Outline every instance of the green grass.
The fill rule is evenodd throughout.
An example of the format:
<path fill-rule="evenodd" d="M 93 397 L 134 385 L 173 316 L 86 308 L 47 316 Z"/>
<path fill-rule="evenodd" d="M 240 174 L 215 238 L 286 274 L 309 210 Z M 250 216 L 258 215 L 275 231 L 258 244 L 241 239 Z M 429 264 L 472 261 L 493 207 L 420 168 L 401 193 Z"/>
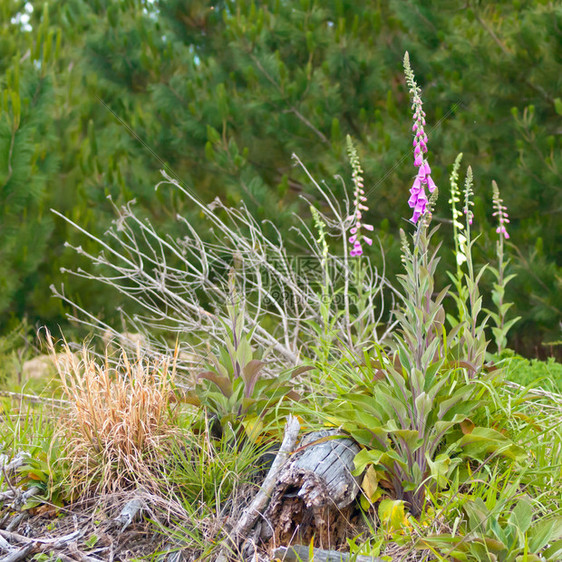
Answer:
<path fill-rule="evenodd" d="M 417 518 L 399 509 L 382 525 L 381 500 L 392 499 L 385 494 L 365 511 L 363 516 L 368 530 L 349 540 L 351 555 L 365 554 L 386 555 L 390 544 L 403 555 L 422 549 L 438 560 L 478 560 L 533 561 L 534 549 L 545 554 L 545 560 L 557 560 L 562 534 L 562 430 L 559 423 L 562 407 L 555 396 L 530 395 L 527 390 L 490 385 L 486 404 L 474 421 L 502 432 L 526 452 L 525 461 L 520 463 L 493 453 L 481 462 L 469 461 L 460 464 L 448 476 L 449 484 L 441 489 L 430 488 L 422 514 Z M 162 535 L 164 550 L 177 549 L 195 557 L 210 558 L 225 546 L 228 532 L 259 486 L 262 455 L 270 443 L 280 439 L 281 414 L 263 430 L 258 445 L 239 432 L 227 433 L 223 439 L 211 438 L 204 412 L 184 404 L 167 404 L 162 391 L 163 408 L 173 407 L 178 411 L 166 418 L 173 426 L 169 440 L 158 458 L 153 449 L 147 457 L 151 466 L 153 502 L 149 518 L 154 532 Z M 13 348 L 6 351 L 4 365 L 4 390 L 16 393 L 23 388 L 39 397 L 37 401 L 11 396 L 2 398 L 0 433 L 1 452 L 11 458 L 22 452 L 28 456 L 15 473 L 2 475 L 2 488 L 39 486 L 39 498 L 23 508 L 27 509 L 44 501 L 64 506 L 74 494 L 71 483 L 80 480 L 83 494 L 87 492 L 76 464 L 71 462 L 60 441 L 61 405 L 51 400 L 52 395 L 61 396 L 61 389 L 51 376 L 24 387 L 15 368 L 10 375 L 6 368 L 23 355 Z M 322 413 L 335 396 L 353 388 L 353 378 L 331 365 L 320 365 L 303 378 L 305 402 L 292 408 L 303 418 L 304 431 L 323 425 Z M 507 381 L 562 393 L 562 365 L 551 360 L 539 361 L 512 356 L 503 358 Z M 89 485 L 96 494 L 96 478 L 103 479 L 104 474 L 93 472 Z M 80 400 L 80 395 L 63 395 L 65 399 Z M 133 388 L 120 385 L 122 393 L 133 392 Z M 114 404 L 113 415 L 122 410 L 120 404 Z M 94 387 L 91 381 L 82 391 L 91 391 Z"/>
<path fill-rule="evenodd" d="M 505 358 L 507 365 L 507 379 L 518 384 L 525 386 L 531 385 L 540 387 L 551 392 L 562 393 L 562 363 L 557 362 L 551 357 L 544 361 L 533 359 L 529 360 L 517 355 Z"/>

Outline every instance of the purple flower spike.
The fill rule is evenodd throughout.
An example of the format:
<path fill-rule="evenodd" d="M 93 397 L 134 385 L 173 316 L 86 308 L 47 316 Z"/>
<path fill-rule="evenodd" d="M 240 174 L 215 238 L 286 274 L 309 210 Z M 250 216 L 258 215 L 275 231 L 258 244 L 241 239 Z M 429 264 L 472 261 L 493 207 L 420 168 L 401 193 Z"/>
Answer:
<path fill-rule="evenodd" d="M 431 177 L 431 169 L 427 161 L 424 156 L 428 150 L 427 146 L 428 138 L 424 128 L 426 124 L 425 113 L 423 110 L 423 104 L 420 96 L 421 92 L 415 81 L 414 75 L 409 64 L 409 58 L 406 53 L 404 61 L 405 74 L 411 96 L 414 121 L 412 128 L 414 135 L 413 143 L 414 151 L 414 165 L 418 168 L 418 172 L 410 190 L 410 196 L 408 204 L 414 211 L 411 221 L 416 223 L 422 215 L 426 212 L 427 202 L 427 198 L 425 189 L 426 185 L 431 194 L 435 191 L 436 185 Z"/>

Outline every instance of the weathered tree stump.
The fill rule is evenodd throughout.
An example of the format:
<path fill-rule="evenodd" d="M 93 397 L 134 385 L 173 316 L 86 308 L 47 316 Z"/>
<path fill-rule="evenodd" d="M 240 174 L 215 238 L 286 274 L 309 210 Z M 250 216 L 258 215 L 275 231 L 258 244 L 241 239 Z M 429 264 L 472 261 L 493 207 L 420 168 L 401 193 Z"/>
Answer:
<path fill-rule="evenodd" d="M 316 546 L 333 548 L 345 543 L 350 526 L 350 518 L 354 508 L 352 504 L 360 489 L 358 479 L 351 474 L 354 468 L 353 459 L 360 449 L 352 439 L 342 435 L 336 430 L 323 430 L 305 436 L 294 454 L 278 476 L 271 498 L 259 531 L 262 541 L 272 546 L 282 544 L 309 543 L 313 536 Z"/>

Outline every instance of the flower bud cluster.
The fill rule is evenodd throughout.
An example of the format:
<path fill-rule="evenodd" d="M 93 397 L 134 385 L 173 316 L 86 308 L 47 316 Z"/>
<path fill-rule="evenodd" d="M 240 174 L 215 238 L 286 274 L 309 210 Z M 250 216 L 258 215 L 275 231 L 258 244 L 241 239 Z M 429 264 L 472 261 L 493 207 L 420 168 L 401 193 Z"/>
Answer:
<path fill-rule="evenodd" d="M 496 228 L 496 232 L 501 235 L 503 235 L 506 240 L 510 238 L 508 231 L 507 233 L 506 225 L 510 223 L 507 212 L 507 207 L 503 205 L 503 201 L 500 197 L 499 189 L 495 181 L 492 182 L 493 192 L 493 204 L 495 211 L 492 216 L 498 216 L 498 227 Z"/>

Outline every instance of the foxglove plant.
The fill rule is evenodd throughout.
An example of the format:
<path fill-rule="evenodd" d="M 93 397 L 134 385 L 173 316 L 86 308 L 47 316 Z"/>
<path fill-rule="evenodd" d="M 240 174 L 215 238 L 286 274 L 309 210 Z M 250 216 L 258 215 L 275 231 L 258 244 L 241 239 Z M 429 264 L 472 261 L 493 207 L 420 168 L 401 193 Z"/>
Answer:
<path fill-rule="evenodd" d="M 473 376 L 482 367 L 485 356 L 486 341 L 484 331 L 486 320 L 479 322 L 479 316 L 482 310 L 482 298 L 479 293 L 478 284 L 481 277 L 485 270 L 485 266 L 476 276 L 472 256 L 472 248 L 475 242 L 472 238 L 473 209 L 473 174 L 470 165 L 467 170 L 463 191 L 464 200 L 461 214 L 455 205 L 460 202 L 460 192 L 458 186 L 458 172 L 462 155 L 457 155 L 450 178 L 451 197 L 449 201 L 451 205 L 456 264 L 456 274 L 448 273 L 455 286 L 456 293 L 450 293 L 457 305 L 458 313 L 458 319 L 448 314 L 448 320 L 452 326 L 458 326 L 462 336 L 463 354 L 469 362 L 474 365 Z M 460 220 L 464 216 L 464 223 Z M 462 269 L 466 265 L 466 272 Z"/>
<path fill-rule="evenodd" d="M 411 350 L 414 350 L 415 366 L 424 375 L 426 367 L 423 360 L 430 345 L 440 331 L 437 325 L 432 328 L 427 323 L 430 318 L 427 314 L 431 307 L 434 273 L 438 260 L 435 252 L 429 256 L 429 242 L 432 232 L 428 233 L 429 220 L 418 220 L 422 217 L 427 218 L 429 201 L 425 192 L 426 184 L 432 196 L 433 205 L 438 192 L 430 174 L 430 169 L 424 155 L 427 151 L 427 136 L 424 131 L 425 123 L 425 113 L 422 108 L 421 90 L 417 85 L 410 63 L 407 51 L 404 57 L 404 71 L 411 98 L 414 123 L 412 129 L 414 133 L 414 165 L 418 167 L 418 172 L 410 191 L 409 206 L 415 210 L 411 221 L 417 224 L 413 252 L 405 251 L 403 255 L 406 270 L 406 274 L 401 277 L 401 283 L 411 300 L 399 317 L 402 328 L 405 332 L 415 327 L 413 331 L 405 335 Z M 433 316 L 430 322 L 440 324 L 444 321 L 444 309 L 441 314 Z M 403 249 L 407 245 L 406 236 L 401 232 Z"/>
<path fill-rule="evenodd" d="M 406 53 L 404 60 L 404 68 L 411 95 L 414 114 L 415 158 L 418 174 L 410 192 L 409 205 L 415 210 L 411 221 L 416 224 L 412 248 L 405 232 L 401 230 L 402 256 L 405 272 L 399 279 L 405 293 L 404 308 L 396 313 L 400 328 L 394 335 L 391 354 L 379 347 L 378 362 L 367 361 L 365 380 L 376 381 L 376 390 L 358 387 L 344 397 L 351 408 L 349 415 L 352 421 L 343 425 L 356 440 L 367 447 L 354 459 L 358 473 L 370 466 L 381 468 L 388 474 L 389 484 L 398 499 L 406 501 L 412 513 L 417 516 L 422 512 L 425 499 L 425 488 L 429 481 L 442 482 L 444 466 L 451 467 L 451 460 L 436 458 L 437 451 L 444 438 L 455 425 L 463 421 L 477 405 L 472 385 L 462 383 L 464 368 L 449 359 L 443 301 L 447 294 L 447 288 L 435 296 L 434 279 L 438 263 L 437 250 L 430 250 L 430 242 L 434 229 L 430 230 L 431 212 L 437 196 L 437 190 L 430 176 L 429 166 L 423 156 L 427 150 L 427 137 L 423 131 L 425 120 L 419 90 Z M 337 405 L 341 416 L 345 410 L 343 405 Z M 425 185 L 430 190 L 431 198 L 427 199 Z"/>
<path fill-rule="evenodd" d="M 460 192 L 458 186 L 459 170 L 463 155 L 461 152 L 456 157 L 450 177 L 450 198 L 448 202 L 451 206 L 452 216 L 453 234 L 455 253 L 457 268 L 457 278 L 461 275 L 460 267 L 466 260 L 466 256 L 462 250 L 464 242 L 466 242 L 466 238 L 462 233 L 464 226 L 460 220 L 462 213 L 457 209 L 457 205 L 460 201 Z"/>
<path fill-rule="evenodd" d="M 373 231 L 373 226 L 363 222 L 363 213 L 368 210 L 364 187 L 363 172 L 356 149 L 349 134 L 346 139 L 348 155 L 352 169 L 352 179 L 354 187 L 353 198 L 354 212 L 351 218 L 351 224 L 349 242 L 353 246 L 348 255 L 353 258 L 363 255 L 362 241 L 371 247 L 373 239 L 364 234 L 361 230 Z M 368 317 L 362 313 L 369 299 L 369 294 L 364 290 L 368 287 L 365 281 L 369 274 L 370 265 L 359 259 L 354 262 L 354 268 L 349 270 L 353 277 L 348 277 L 346 281 L 352 283 L 354 300 L 353 304 L 356 311 L 356 317 L 355 321 L 359 333 L 368 334 L 377 327 L 369 323 Z M 371 345 L 371 335 L 366 338 L 354 338 L 356 350 Z M 346 310 L 350 310 L 351 301 L 347 297 Z"/>
<path fill-rule="evenodd" d="M 484 363 L 487 344 L 485 334 L 485 329 L 487 322 L 487 318 L 483 320 L 479 318 L 482 311 L 482 297 L 479 291 L 479 282 L 486 269 L 485 265 L 476 275 L 472 258 L 472 247 L 475 241 L 472 237 L 471 229 L 474 217 L 472 209 L 474 205 L 473 196 L 473 175 L 472 168 L 468 165 L 464 188 L 464 203 L 463 212 L 465 216 L 464 235 L 461 249 L 466 259 L 467 272 L 464 276 L 465 290 L 458 293 L 459 301 L 465 308 L 461 315 L 466 321 L 466 325 L 462 331 L 465 349 L 464 353 L 467 360 L 475 367 L 471 374 L 475 377 L 482 368 Z"/>
<path fill-rule="evenodd" d="M 498 261 L 498 268 L 489 267 L 497 280 L 493 285 L 492 300 L 496 307 L 496 312 L 487 311 L 495 325 L 492 329 L 498 354 L 505 348 L 507 341 L 507 333 L 511 328 L 519 319 L 519 317 L 506 321 L 506 315 L 512 303 L 504 303 L 505 289 L 510 280 L 516 275 L 506 275 L 506 269 L 510 261 L 504 259 L 504 240 L 509 240 L 509 234 L 507 231 L 507 226 L 510 222 L 507 212 L 507 207 L 503 204 L 497 184 L 494 180 L 492 183 L 493 197 L 492 195 L 494 211 L 492 216 L 497 217 L 498 225 L 496 229 L 498 236 L 496 243 L 496 253 Z"/>
<path fill-rule="evenodd" d="M 366 354 L 359 374 L 348 371 L 335 383 L 338 388 L 348 387 L 341 400 L 334 402 L 330 421 L 340 425 L 365 447 L 355 458 L 356 474 L 365 474 L 367 499 L 374 501 L 379 483 L 395 498 L 406 502 L 412 514 L 417 516 L 422 513 L 426 499 L 426 488 L 446 486 L 451 472 L 463 457 L 477 457 L 485 449 L 487 453 L 520 454 L 506 437 L 493 429 L 472 427 L 467 432 L 475 435 L 463 435 L 458 426 L 473 417 L 483 401 L 488 386 L 477 384 L 472 374 L 481 374 L 481 369 L 465 359 L 467 350 L 465 322 L 446 331 L 444 301 L 449 292 L 447 288 L 437 293 L 435 289 L 435 277 L 439 261 L 438 250 L 431 247 L 431 238 L 436 229 L 431 227 L 431 217 L 438 193 L 423 155 L 427 149 L 427 138 L 423 130 L 425 123 L 420 94 L 406 53 L 404 65 L 414 110 L 415 155 L 418 174 L 411 190 L 410 205 L 414 210 L 412 221 L 416 225 L 412 246 L 403 230 L 401 235 L 405 273 L 399 278 L 404 291 L 403 308 L 395 313 L 399 324 L 388 349 L 375 345 L 376 360 Z M 472 181 L 470 171 L 466 191 L 471 192 Z M 381 470 L 385 477 L 372 479 Z M 425 185 L 432 196 L 427 200 Z M 471 204 L 464 202 L 470 212 Z"/>
<path fill-rule="evenodd" d="M 338 336 L 338 332 L 335 326 L 335 318 L 332 312 L 332 302 L 335 297 L 334 288 L 331 282 L 328 267 L 328 262 L 329 250 L 327 242 L 326 224 L 323 220 L 319 211 L 313 206 L 309 206 L 318 236 L 316 242 L 319 247 L 322 258 L 320 264 L 322 273 L 321 294 L 321 299 L 319 308 L 321 323 L 315 322 L 311 324 L 317 335 L 317 344 L 315 347 L 315 355 L 320 363 L 328 363 L 329 359 L 334 348 L 334 342 Z"/>
<path fill-rule="evenodd" d="M 347 149 L 350 162 L 352 169 L 352 179 L 354 186 L 354 211 L 350 231 L 349 243 L 353 246 L 349 253 L 353 257 L 363 255 L 362 241 L 369 245 L 372 245 L 372 239 L 361 233 L 362 229 L 369 231 L 373 231 L 373 225 L 363 223 L 363 213 L 369 209 L 366 204 L 367 200 L 364 189 L 363 171 L 361 167 L 357 151 L 349 135 L 346 138 L 347 144 Z"/>
<path fill-rule="evenodd" d="M 428 201 L 425 189 L 426 185 L 430 193 L 434 192 L 436 186 L 431 176 L 431 169 L 426 158 L 428 137 L 425 131 L 426 120 L 421 97 L 421 89 L 417 86 L 414 75 L 410 65 L 409 55 L 406 51 L 404 58 L 404 67 L 405 75 L 412 101 L 412 109 L 414 113 L 414 122 L 412 128 L 414 135 L 413 143 L 414 151 L 414 164 L 418 169 L 416 177 L 410 190 L 411 195 L 408 204 L 413 210 L 412 222 L 417 223 L 419 219 L 426 211 Z"/>
<path fill-rule="evenodd" d="M 507 213 L 507 207 L 503 205 L 503 201 L 500 197 L 499 189 L 496 182 L 492 180 L 493 196 L 493 204 L 495 211 L 492 216 L 498 216 L 498 226 L 496 230 L 496 233 L 500 234 L 498 242 L 502 245 L 502 251 L 503 249 L 503 238 L 509 239 L 510 237 L 505 226 L 510 223 L 509 216 Z"/>
<path fill-rule="evenodd" d="M 467 239 L 464 230 L 464 223 L 460 220 L 464 214 L 457 208 L 457 204 L 461 202 L 461 195 L 458 184 L 459 176 L 459 170 L 463 154 L 459 153 L 454 162 L 449 181 L 450 185 L 450 198 L 448 202 L 451 206 L 453 233 L 454 251 L 456 266 L 456 270 L 455 274 L 449 271 L 447 272 L 455 287 L 457 294 L 451 293 L 457 304 L 458 314 L 458 318 L 454 318 L 450 313 L 447 318 L 452 326 L 462 323 L 465 319 L 466 303 L 468 296 L 466 293 L 466 287 L 464 283 L 464 273 L 461 266 L 467 262 Z"/>

